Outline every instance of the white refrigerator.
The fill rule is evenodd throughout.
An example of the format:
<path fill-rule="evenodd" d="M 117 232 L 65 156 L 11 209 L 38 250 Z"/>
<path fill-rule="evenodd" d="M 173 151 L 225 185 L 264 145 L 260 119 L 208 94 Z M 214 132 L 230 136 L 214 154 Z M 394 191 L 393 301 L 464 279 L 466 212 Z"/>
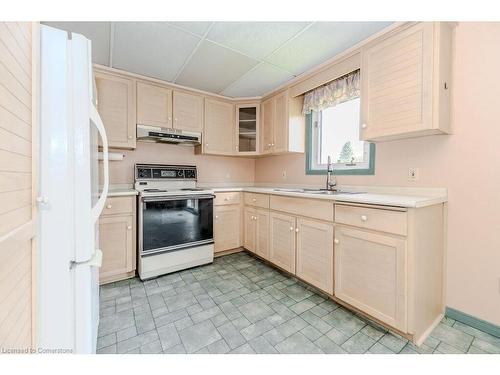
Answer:
<path fill-rule="evenodd" d="M 104 206 L 109 184 L 108 171 L 108 151 L 106 134 L 101 120 L 97 112 L 91 58 L 91 43 L 84 36 L 41 25 L 40 68 L 40 124 L 39 135 L 38 198 L 39 226 L 37 290 L 37 313 L 38 347 L 42 349 L 57 349 L 79 353 L 95 353 L 99 318 L 99 270 L 102 254 L 98 247 L 98 219 Z M 101 140 L 103 160 L 103 190 L 99 193 L 98 150 L 99 136 Z"/>

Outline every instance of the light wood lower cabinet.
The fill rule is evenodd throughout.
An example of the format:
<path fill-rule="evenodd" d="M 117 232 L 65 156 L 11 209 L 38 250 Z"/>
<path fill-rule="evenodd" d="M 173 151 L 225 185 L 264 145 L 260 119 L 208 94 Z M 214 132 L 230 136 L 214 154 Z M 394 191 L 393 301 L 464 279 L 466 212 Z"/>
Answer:
<path fill-rule="evenodd" d="M 407 251 L 406 240 L 390 235 L 349 228 L 337 224 L 335 231 L 335 295 L 342 300 L 382 321 L 402 331 L 407 331 L 407 285 L 406 280 L 407 274 L 406 265 Z"/>
<path fill-rule="evenodd" d="M 300 218 L 298 218 L 296 228 L 297 232 L 296 247 L 296 275 L 307 282 L 326 292 L 331 295 L 333 294 L 333 259 L 334 255 L 333 236 L 334 235 L 333 224 Z"/>
<path fill-rule="evenodd" d="M 244 209 L 244 248 L 254 253 L 256 252 L 256 226 L 255 209 L 246 207 Z"/>
<path fill-rule="evenodd" d="M 269 259 L 269 211 L 264 209 L 245 207 L 244 212 L 244 247 L 248 250 L 267 260 Z"/>
<path fill-rule="evenodd" d="M 241 210 L 239 205 L 223 205 L 214 207 L 214 251 L 215 253 L 236 248 L 241 246 L 240 234 Z"/>
<path fill-rule="evenodd" d="M 123 279 L 134 276 L 136 268 L 136 243 L 135 196 L 131 197 L 114 197 L 108 198 L 102 215 L 99 222 L 99 234 L 100 248 L 103 253 L 102 265 L 100 269 L 100 283 L 102 284 Z M 120 208 L 115 211 L 115 206 Z M 128 207 L 128 211 L 123 209 Z"/>
<path fill-rule="evenodd" d="M 296 256 L 295 252 L 296 242 L 295 230 L 296 220 L 294 216 L 287 215 L 274 212 L 270 212 L 270 255 L 269 260 L 276 265 L 284 270 L 294 274 L 295 272 L 295 262 Z"/>

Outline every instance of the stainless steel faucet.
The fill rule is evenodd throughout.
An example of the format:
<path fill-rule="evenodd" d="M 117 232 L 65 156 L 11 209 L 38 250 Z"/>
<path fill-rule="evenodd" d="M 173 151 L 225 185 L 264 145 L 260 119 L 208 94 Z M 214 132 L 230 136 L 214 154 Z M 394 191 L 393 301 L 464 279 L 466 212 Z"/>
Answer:
<path fill-rule="evenodd" d="M 333 165 L 331 161 L 331 157 L 329 156 L 328 155 L 327 166 L 327 173 L 326 186 L 326 190 L 332 191 L 335 190 L 336 183 L 336 179 L 333 175 Z"/>

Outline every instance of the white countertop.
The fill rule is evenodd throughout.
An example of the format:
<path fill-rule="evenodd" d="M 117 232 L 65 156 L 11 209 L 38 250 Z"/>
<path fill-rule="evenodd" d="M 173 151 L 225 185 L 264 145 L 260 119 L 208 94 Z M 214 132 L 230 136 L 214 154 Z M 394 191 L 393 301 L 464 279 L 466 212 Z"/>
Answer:
<path fill-rule="evenodd" d="M 207 184 L 200 184 L 205 188 L 218 192 L 244 191 L 249 192 L 306 198 L 330 200 L 336 202 L 358 203 L 410 208 L 417 208 L 447 202 L 447 191 L 443 188 L 427 188 L 383 187 L 361 186 L 339 186 L 339 190 L 362 192 L 355 194 L 344 194 L 326 195 L 310 193 L 279 191 L 274 190 L 281 188 L 301 188 L 289 186 L 284 187 L 274 186 L 221 186 L 211 187 Z M 131 187 L 119 186 L 112 186 L 109 191 L 108 197 L 129 196 L 133 196 L 139 193 Z"/>
<path fill-rule="evenodd" d="M 401 188 L 399 193 L 398 188 L 386 188 L 385 193 L 383 188 L 361 187 L 339 187 L 347 191 L 361 191 L 364 193 L 327 195 L 296 192 L 276 191 L 276 187 L 238 187 L 232 186 L 230 187 L 216 187 L 210 188 L 216 192 L 220 192 L 241 191 L 307 198 L 331 200 L 337 202 L 359 203 L 390 206 L 410 208 L 418 208 L 446 202 L 447 198 L 446 189 L 417 189 Z"/>

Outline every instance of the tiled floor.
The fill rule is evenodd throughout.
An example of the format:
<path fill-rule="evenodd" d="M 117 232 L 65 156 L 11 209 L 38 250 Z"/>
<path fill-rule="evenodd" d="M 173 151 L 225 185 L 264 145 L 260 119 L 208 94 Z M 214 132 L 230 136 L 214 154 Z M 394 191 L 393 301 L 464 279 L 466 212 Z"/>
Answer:
<path fill-rule="evenodd" d="M 215 259 L 213 264 L 179 272 L 142 283 L 138 278 L 102 286 L 101 291 L 101 306 L 98 345 L 98 353 L 408 353 L 500 353 L 500 339 L 449 319 L 444 319 L 420 348 L 372 323 L 352 313 L 318 294 L 311 288 L 296 279 L 281 273 L 246 253 L 238 253 Z"/>

